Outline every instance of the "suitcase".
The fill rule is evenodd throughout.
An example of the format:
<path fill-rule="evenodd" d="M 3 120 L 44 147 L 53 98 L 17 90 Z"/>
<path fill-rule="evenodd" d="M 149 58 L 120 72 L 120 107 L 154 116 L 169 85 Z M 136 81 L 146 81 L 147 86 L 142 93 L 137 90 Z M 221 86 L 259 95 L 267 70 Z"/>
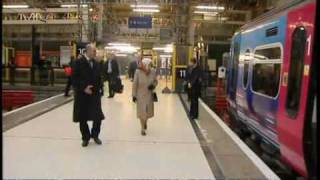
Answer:
<path fill-rule="evenodd" d="M 112 87 L 114 91 L 114 92 L 118 93 L 122 93 L 124 88 L 124 85 L 123 87 L 122 82 L 120 78 L 118 77 L 116 78 L 115 78 L 113 82 Z"/>

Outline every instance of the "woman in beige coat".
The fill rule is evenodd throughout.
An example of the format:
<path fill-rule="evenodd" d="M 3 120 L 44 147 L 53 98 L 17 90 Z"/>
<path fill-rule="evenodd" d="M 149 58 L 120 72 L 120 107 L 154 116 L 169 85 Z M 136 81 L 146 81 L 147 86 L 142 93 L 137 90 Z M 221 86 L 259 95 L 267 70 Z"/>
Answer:
<path fill-rule="evenodd" d="M 146 135 L 147 123 L 148 119 L 153 117 L 154 115 L 154 106 L 153 91 L 157 85 L 156 73 L 154 69 L 152 68 L 150 59 L 143 59 L 135 73 L 134 77 L 132 93 L 134 103 L 135 102 L 137 102 L 137 116 L 140 120 L 141 126 L 141 133 L 144 137 Z"/>

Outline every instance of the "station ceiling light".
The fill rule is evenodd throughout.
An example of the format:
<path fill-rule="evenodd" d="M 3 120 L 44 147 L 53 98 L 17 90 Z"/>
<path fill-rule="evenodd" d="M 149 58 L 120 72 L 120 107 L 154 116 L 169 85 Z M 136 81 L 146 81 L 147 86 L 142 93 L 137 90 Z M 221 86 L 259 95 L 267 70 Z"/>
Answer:
<path fill-rule="evenodd" d="M 138 5 L 131 5 L 129 6 L 134 9 L 132 10 L 135 12 L 140 12 L 153 13 L 160 12 L 159 7 L 159 5 L 153 4 L 142 4 Z"/>
<path fill-rule="evenodd" d="M 116 54 L 115 55 L 115 56 L 120 57 L 127 57 L 127 54 L 124 54 L 118 53 Z"/>
<path fill-rule="evenodd" d="M 138 9 L 133 9 L 134 12 L 150 12 L 151 13 L 156 12 L 160 12 L 160 10 L 158 9 L 150 9 L 136 8 Z"/>
<path fill-rule="evenodd" d="M 194 11 L 194 13 L 199 14 L 203 14 L 207 16 L 215 16 L 219 13 L 217 12 L 202 11 Z"/>
<path fill-rule="evenodd" d="M 144 5 L 142 4 L 138 5 L 130 5 L 131 8 L 159 8 L 159 5 L 155 5 L 147 4 Z"/>
<path fill-rule="evenodd" d="M 161 54 L 160 57 L 163 58 L 171 58 L 172 56 L 173 55 L 165 54 Z"/>
<path fill-rule="evenodd" d="M 2 7 L 5 9 L 17 9 L 20 8 L 18 9 L 25 8 L 29 8 L 29 5 L 3 5 Z"/>
<path fill-rule="evenodd" d="M 226 9 L 222 6 L 208 6 L 200 5 L 195 7 L 198 9 L 202 9 L 203 11 L 203 9 L 210 10 L 222 10 Z"/>
<path fill-rule="evenodd" d="M 168 44 L 164 47 L 154 47 L 153 50 L 162 51 L 166 52 L 167 53 L 172 53 L 173 51 L 173 49 L 172 44 Z"/>
<path fill-rule="evenodd" d="M 131 46 L 131 44 L 125 43 L 108 43 L 109 46 Z"/>
<path fill-rule="evenodd" d="M 76 4 L 64 4 L 60 6 L 63 8 L 74 8 L 78 7 L 78 5 Z M 88 7 L 88 5 L 86 4 L 81 4 L 80 6 L 83 7 Z"/>
<path fill-rule="evenodd" d="M 105 47 L 105 49 L 110 50 L 116 50 L 122 53 L 132 53 L 136 52 L 141 48 L 130 45 L 132 44 L 124 43 L 108 43 L 108 46 Z"/>
<path fill-rule="evenodd" d="M 194 11 L 194 13 L 201 14 L 215 14 L 215 15 L 219 13 L 217 12 L 203 11 Z"/>

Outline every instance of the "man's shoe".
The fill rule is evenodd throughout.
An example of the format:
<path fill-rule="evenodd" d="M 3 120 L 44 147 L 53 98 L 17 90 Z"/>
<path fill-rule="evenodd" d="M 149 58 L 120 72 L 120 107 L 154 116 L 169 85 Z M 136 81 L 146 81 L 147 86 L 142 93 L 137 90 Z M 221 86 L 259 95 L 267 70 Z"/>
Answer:
<path fill-rule="evenodd" d="M 98 138 L 94 138 L 95 143 L 99 145 L 103 144 L 102 143 L 102 141 Z"/>
<path fill-rule="evenodd" d="M 85 140 L 82 142 L 82 147 L 87 147 L 89 143 L 89 141 Z"/>
<path fill-rule="evenodd" d="M 141 134 L 142 136 L 146 136 L 146 134 L 145 130 L 141 130 Z"/>
<path fill-rule="evenodd" d="M 113 98 L 115 96 L 108 96 L 108 98 Z"/>

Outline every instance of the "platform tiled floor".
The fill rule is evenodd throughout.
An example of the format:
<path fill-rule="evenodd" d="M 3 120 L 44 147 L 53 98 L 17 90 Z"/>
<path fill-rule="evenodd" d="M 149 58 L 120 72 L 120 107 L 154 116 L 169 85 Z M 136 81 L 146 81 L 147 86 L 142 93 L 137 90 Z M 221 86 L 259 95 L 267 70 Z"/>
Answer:
<path fill-rule="evenodd" d="M 160 93 L 162 87 L 158 87 L 159 102 L 155 106 L 155 117 L 149 121 L 147 137 L 140 136 L 140 126 L 135 114 L 135 105 L 131 100 L 131 82 L 125 81 L 125 94 L 116 95 L 114 99 L 103 97 L 102 104 L 106 118 L 103 122 L 100 136 L 103 142 L 103 146 L 98 146 L 91 141 L 87 148 L 81 147 L 81 140 L 78 125 L 72 122 L 73 101 L 12 129 L 3 134 L 3 178 L 31 179 L 40 178 L 93 179 L 113 179 L 117 178 L 144 179 L 214 179 L 198 140 L 177 95 L 173 94 L 165 95 Z"/>

